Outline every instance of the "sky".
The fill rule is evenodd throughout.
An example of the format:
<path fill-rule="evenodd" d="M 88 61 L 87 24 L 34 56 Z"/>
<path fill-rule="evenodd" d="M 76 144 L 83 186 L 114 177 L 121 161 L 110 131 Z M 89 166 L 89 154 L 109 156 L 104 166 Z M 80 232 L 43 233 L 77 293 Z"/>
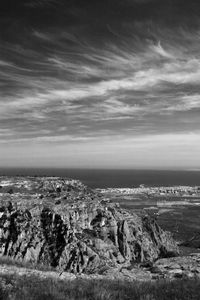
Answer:
<path fill-rule="evenodd" d="M 0 7 L 0 167 L 52 167 L 159 169 L 200 169 L 200 8 L 200 3 L 196 0 L 59 0 L 1 0 Z"/>

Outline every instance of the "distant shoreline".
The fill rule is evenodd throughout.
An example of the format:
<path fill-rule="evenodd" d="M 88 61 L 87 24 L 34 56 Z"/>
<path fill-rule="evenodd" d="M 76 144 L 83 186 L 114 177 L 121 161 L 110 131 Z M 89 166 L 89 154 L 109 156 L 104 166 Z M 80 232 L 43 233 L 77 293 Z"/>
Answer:
<path fill-rule="evenodd" d="M 128 187 L 133 188 L 138 187 L 142 184 L 148 186 L 200 186 L 200 171 L 193 171 L 157 170 L 129 170 L 89 169 L 74 169 L 36 168 L 0 168 L 0 176 L 53 176 L 70 178 L 80 180 L 89 187 L 94 188 L 126 188 Z"/>

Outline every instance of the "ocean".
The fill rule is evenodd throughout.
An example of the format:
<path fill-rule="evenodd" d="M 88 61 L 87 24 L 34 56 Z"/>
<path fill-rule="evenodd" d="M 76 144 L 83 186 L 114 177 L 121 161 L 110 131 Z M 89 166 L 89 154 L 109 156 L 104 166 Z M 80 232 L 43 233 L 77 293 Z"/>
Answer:
<path fill-rule="evenodd" d="M 11 168 L 13 169 L 0 168 L 0 176 L 6 175 L 13 176 L 19 175 L 38 176 L 57 176 L 71 178 L 80 180 L 85 184 L 92 188 L 100 188 L 117 187 L 121 188 L 132 187 L 137 187 L 142 184 L 149 186 L 170 186 L 181 185 L 200 186 L 200 171 L 187 171 L 145 170 L 122 170 L 82 169 L 44 169 L 42 168 L 28 169 Z"/>

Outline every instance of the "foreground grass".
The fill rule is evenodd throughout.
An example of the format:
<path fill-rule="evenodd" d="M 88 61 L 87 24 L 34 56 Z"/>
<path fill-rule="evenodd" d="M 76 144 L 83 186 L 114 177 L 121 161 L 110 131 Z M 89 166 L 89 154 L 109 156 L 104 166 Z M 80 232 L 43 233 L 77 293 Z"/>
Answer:
<path fill-rule="evenodd" d="M 200 300 L 200 280 L 182 280 L 170 282 L 165 281 L 157 283 L 116 282 L 105 280 L 76 280 L 69 282 L 59 280 L 45 279 L 41 279 L 34 276 L 25 277 L 14 275 L 13 276 L 7 275 L 0 275 L 0 300 L 87 300 L 164 300 Z"/>

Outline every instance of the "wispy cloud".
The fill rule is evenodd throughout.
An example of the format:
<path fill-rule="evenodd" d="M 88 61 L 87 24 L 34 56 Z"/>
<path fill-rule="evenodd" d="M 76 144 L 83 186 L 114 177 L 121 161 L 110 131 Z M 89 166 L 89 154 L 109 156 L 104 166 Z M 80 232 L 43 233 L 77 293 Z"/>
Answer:
<path fill-rule="evenodd" d="M 162 135 L 169 141 L 168 137 L 174 132 L 178 135 L 199 130 L 198 113 L 200 109 L 200 56 L 199 52 L 200 40 L 200 25 L 193 27 L 167 25 L 159 19 L 155 21 L 148 19 L 148 12 L 143 11 L 143 5 L 149 5 L 150 1 L 143 1 L 138 4 L 139 1 L 127 1 L 118 5 L 127 13 L 126 21 L 120 14 L 119 19 L 120 24 L 116 23 L 115 16 L 110 20 L 105 15 L 105 24 L 99 19 L 96 8 L 91 5 L 87 6 L 88 19 L 84 6 L 78 7 L 68 4 L 69 12 L 65 9 L 64 1 L 62 3 L 64 19 L 58 18 L 60 11 L 56 5 L 56 1 L 28 1 L 29 7 L 40 7 L 47 8 L 47 17 L 52 16 L 52 11 L 48 7 L 55 7 L 57 22 L 47 22 L 40 17 L 40 26 L 35 26 L 35 19 L 30 16 L 30 22 L 23 19 L 29 26 L 25 26 L 21 34 L 17 33 L 15 38 L 9 31 L 9 38 L 0 43 L 0 128 L 1 144 L 34 142 L 38 144 L 93 143 L 103 140 L 107 143 L 107 138 L 112 140 L 119 136 L 117 143 L 126 138 L 132 146 L 131 137 L 138 146 L 145 137 L 144 148 L 148 145 L 148 136 L 156 143 L 157 138 L 163 142 Z M 132 13 L 136 10 L 142 16 L 133 20 L 128 15 L 128 7 Z M 103 3 L 99 3 L 99 13 L 102 13 Z M 74 18 L 80 19 L 80 23 L 69 21 Z M 136 138 L 141 137 L 140 143 Z M 98 17 L 94 23 L 94 16 Z"/>

